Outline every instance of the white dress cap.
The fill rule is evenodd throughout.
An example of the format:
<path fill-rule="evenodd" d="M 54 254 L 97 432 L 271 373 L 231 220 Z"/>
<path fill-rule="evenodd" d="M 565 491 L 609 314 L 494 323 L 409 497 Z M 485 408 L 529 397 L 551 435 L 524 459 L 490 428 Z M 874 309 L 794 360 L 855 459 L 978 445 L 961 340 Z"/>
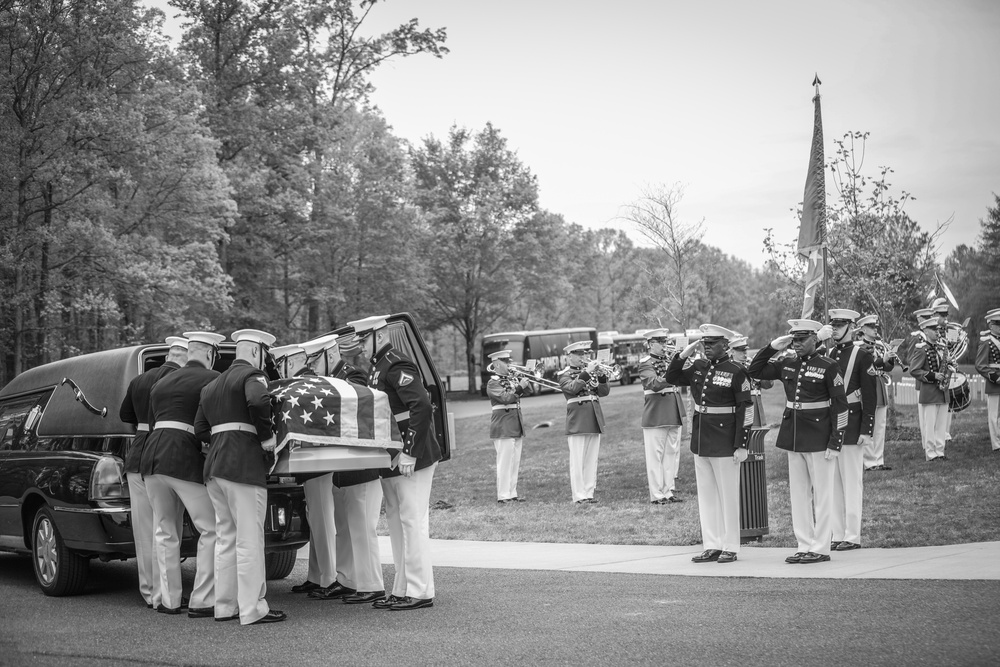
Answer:
<path fill-rule="evenodd" d="M 787 321 L 790 327 L 789 332 L 790 334 L 801 333 L 816 333 L 824 325 L 816 320 L 802 319 L 792 319 Z"/>
<path fill-rule="evenodd" d="M 504 359 L 509 360 L 511 356 L 511 350 L 503 350 L 501 351 L 495 352 L 488 355 L 488 357 L 492 360 Z"/>
<path fill-rule="evenodd" d="M 186 350 L 188 349 L 188 341 L 186 338 L 178 336 L 169 336 L 165 338 L 165 342 L 171 347 L 180 347 Z"/>
<path fill-rule="evenodd" d="M 669 330 L 667 328 L 649 329 L 641 334 L 648 340 L 655 338 L 667 338 L 669 334 Z"/>
<path fill-rule="evenodd" d="M 359 335 L 386 327 L 388 315 L 382 316 L 373 316 L 359 320 L 346 323 Z"/>
<path fill-rule="evenodd" d="M 252 329 L 243 329 L 231 333 L 231 339 L 235 342 L 255 342 L 270 347 L 274 342 L 276 338 L 274 335 L 260 330 Z"/>
<path fill-rule="evenodd" d="M 1000 308 L 996 308 L 991 310 L 987 312 L 985 318 L 987 322 L 996 321 L 1000 321 Z"/>
<path fill-rule="evenodd" d="M 183 335 L 189 342 L 203 343 L 217 348 L 219 343 L 225 340 L 225 336 L 214 332 L 195 331 L 191 332 L 184 332 Z"/>
<path fill-rule="evenodd" d="M 707 323 L 702 325 L 698 328 L 702 333 L 704 338 L 723 338 L 730 340 L 738 336 L 736 332 L 714 324 Z"/>
<path fill-rule="evenodd" d="M 947 314 L 949 310 L 949 303 L 946 298 L 942 297 L 937 297 L 932 303 L 930 307 L 934 312 L 941 314 Z"/>
<path fill-rule="evenodd" d="M 283 346 L 270 348 L 270 352 L 273 357 L 277 361 L 294 356 L 298 354 L 305 354 L 305 350 L 298 344 L 292 344 Z"/>
<path fill-rule="evenodd" d="M 746 348 L 748 345 L 748 338 L 745 336 L 738 336 L 730 340 L 729 345 L 730 349 L 737 349 Z"/>
<path fill-rule="evenodd" d="M 933 309 L 929 308 L 923 308 L 915 310 L 911 314 L 919 320 L 922 318 L 928 317 L 934 314 Z"/>
<path fill-rule="evenodd" d="M 919 329 L 934 328 L 938 327 L 940 323 L 938 317 L 930 317 L 919 320 L 918 325 Z"/>
<path fill-rule="evenodd" d="M 564 353 L 567 354 L 577 351 L 589 351 L 592 345 L 592 340 L 584 340 L 572 343 L 564 347 Z"/>
<path fill-rule="evenodd" d="M 878 326 L 878 316 L 873 314 L 874 315 L 868 315 L 857 320 L 856 325 L 858 327 L 869 326 L 867 325 Z"/>
<path fill-rule="evenodd" d="M 859 318 L 861 314 L 856 311 L 848 309 L 832 309 L 828 310 L 831 320 L 847 320 L 853 322 Z"/>
<path fill-rule="evenodd" d="M 330 334 L 305 342 L 298 344 L 304 352 L 310 357 L 320 352 L 333 347 L 337 345 L 338 335 L 334 334 Z"/>

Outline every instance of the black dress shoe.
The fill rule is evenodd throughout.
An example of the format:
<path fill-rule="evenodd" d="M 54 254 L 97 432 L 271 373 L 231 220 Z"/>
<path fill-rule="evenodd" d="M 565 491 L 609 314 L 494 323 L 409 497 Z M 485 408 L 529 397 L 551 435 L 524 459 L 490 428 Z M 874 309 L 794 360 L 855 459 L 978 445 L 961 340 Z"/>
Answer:
<path fill-rule="evenodd" d="M 358 592 L 344 598 L 344 603 L 349 604 L 358 604 L 371 603 L 385 598 L 385 591 L 373 591 L 371 592 Z"/>
<path fill-rule="evenodd" d="M 189 618 L 201 618 L 214 617 L 214 607 L 204 607 L 202 608 L 188 608 L 188 614 Z"/>
<path fill-rule="evenodd" d="M 843 541 L 838 544 L 836 548 L 837 551 L 845 551 L 859 549 L 862 547 L 859 543 L 854 543 L 847 541 Z"/>
<path fill-rule="evenodd" d="M 296 585 L 291 588 L 291 592 L 296 593 L 307 593 L 313 590 L 321 588 L 320 585 L 313 582 L 307 580 L 301 584 Z"/>
<path fill-rule="evenodd" d="M 266 615 L 251 623 L 250 625 L 280 622 L 286 620 L 287 616 L 285 612 L 276 610 L 270 610 Z"/>
<path fill-rule="evenodd" d="M 433 598 L 423 599 L 410 597 L 408 596 L 401 601 L 391 605 L 388 609 L 393 610 L 408 610 L 432 607 L 433 605 Z"/>
<path fill-rule="evenodd" d="M 939 459 L 944 461 L 949 460 L 947 456 L 945 455 L 941 455 L 943 456 L 938 457 Z"/>
<path fill-rule="evenodd" d="M 515 496 L 516 497 L 511 498 L 511 501 L 516 502 L 526 502 L 526 499 Z"/>
<path fill-rule="evenodd" d="M 680 503 L 685 502 L 681 498 L 672 495 L 666 498 L 662 501 L 665 504 Z"/>
<path fill-rule="evenodd" d="M 404 601 L 405 597 L 398 597 L 394 595 L 389 595 L 389 596 L 374 602 L 372 606 L 376 609 L 389 609 L 393 605 Z"/>
<path fill-rule="evenodd" d="M 589 498 L 585 501 L 589 504 L 598 504 L 599 502 L 597 499 L 593 498 Z"/>
<path fill-rule="evenodd" d="M 344 586 L 338 582 L 334 582 L 331 586 L 324 588 L 319 588 L 308 593 L 309 599 L 314 599 L 327 600 L 344 598 L 357 592 L 356 590 Z"/>
<path fill-rule="evenodd" d="M 831 550 L 836 550 L 840 544 L 842 542 L 838 541 L 832 541 L 831 544 Z"/>
<path fill-rule="evenodd" d="M 737 554 L 733 552 L 724 551 L 718 556 L 717 561 L 719 563 L 729 563 L 733 562 L 737 560 Z"/>
<path fill-rule="evenodd" d="M 701 563 L 717 561 L 723 552 L 721 550 L 713 549 L 706 549 L 700 554 L 692 558 L 692 562 Z"/>
<path fill-rule="evenodd" d="M 578 505 L 583 505 L 588 504 L 588 500 L 586 499 L 582 499 L 580 500 L 573 501 Z"/>
<path fill-rule="evenodd" d="M 813 552 L 809 552 L 803 555 L 799 561 L 802 564 L 806 564 L 831 561 L 831 559 L 829 555 L 818 554 Z"/>
<path fill-rule="evenodd" d="M 176 615 L 182 613 L 182 607 L 172 608 L 165 607 L 162 603 L 156 606 L 156 612 L 172 615 Z"/>
<path fill-rule="evenodd" d="M 152 609 L 154 606 L 152 603 L 148 603 L 147 601 L 146 605 L 148 609 Z"/>
<path fill-rule="evenodd" d="M 794 554 L 786 558 L 784 562 L 791 564 L 797 564 L 801 562 L 802 558 L 806 556 L 808 552 L 797 552 Z"/>
<path fill-rule="evenodd" d="M 223 622 L 235 620 L 240 620 L 240 616 L 238 613 L 231 616 L 221 617 L 215 617 L 215 622 Z"/>

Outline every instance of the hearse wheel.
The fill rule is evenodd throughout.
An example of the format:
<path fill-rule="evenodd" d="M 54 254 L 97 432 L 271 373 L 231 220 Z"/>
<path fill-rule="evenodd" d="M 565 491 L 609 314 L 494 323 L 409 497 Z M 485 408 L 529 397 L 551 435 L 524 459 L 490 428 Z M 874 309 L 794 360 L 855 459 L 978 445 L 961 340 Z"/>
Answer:
<path fill-rule="evenodd" d="M 267 580 L 276 580 L 286 578 L 292 571 L 296 562 L 297 552 L 294 550 L 273 552 L 265 554 L 265 574 Z"/>
<path fill-rule="evenodd" d="M 36 514 L 32 526 L 32 558 L 36 579 L 43 592 L 49 596 L 58 596 L 73 595 L 82 592 L 86 584 L 89 567 L 89 560 L 74 553 L 65 547 L 48 507 L 41 507 Z"/>

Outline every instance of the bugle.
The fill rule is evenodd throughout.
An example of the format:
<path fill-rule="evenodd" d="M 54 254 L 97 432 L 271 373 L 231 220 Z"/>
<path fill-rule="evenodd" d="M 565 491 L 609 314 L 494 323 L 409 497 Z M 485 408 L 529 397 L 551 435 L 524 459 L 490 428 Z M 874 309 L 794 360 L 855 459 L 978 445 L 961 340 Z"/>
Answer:
<path fill-rule="evenodd" d="M 512 376 L 518 379 L 524 379 L 540 386 L 558 391 L 561 391 L 561 388 L 557 382 L 537 376 L 532 368 L 524 366 L 520 366 L 513 364 L 508 364 L 508 370 Z"/>

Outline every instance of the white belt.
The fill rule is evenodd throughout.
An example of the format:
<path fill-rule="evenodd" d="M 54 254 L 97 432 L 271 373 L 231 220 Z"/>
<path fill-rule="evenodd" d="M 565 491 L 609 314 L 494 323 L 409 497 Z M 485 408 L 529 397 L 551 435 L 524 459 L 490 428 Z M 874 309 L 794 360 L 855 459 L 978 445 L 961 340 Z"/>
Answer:
<path fill-rule="evenodd" d="M 678 390 L 677 387 L 670 387 L 662 390 L 657 391 L 649 390 L 644 390 L 644 395 L 657 394 L 664 395 L 668 393 L 677 393 Z"/>
<path fill-rule="evenodd" d="M 736 406 L 711 406 L 697 405 L 693 406 L 695 411 L 700 413 L 715 414 L 731 414 L 736 412 Z"/>
<path fill-rule="evenodd" d="M 760 396 L 761 394 L 761 390 L 759 389 L 751 389 L 750 393 L 752 397 L 753 396 Z"/>
<path fill-rule="evenodd" d="M 211 427 L 211 433 L 212 435 L 223 432 L 232 431 L 241 431 L 255 434 L 257 433 L 257 429 L 249 424 L 237 422 L 229 422 L 220 424 Z"/>
<path fill-rule="evenodd" d="M 595 396 L 580 396 L 567 399 L 567 403 L 578 403 L 596 401 L 599 399 Z"/>
<path fill-rule="evenodd" d="M 405 412 L 398 413 L 393 415 L 394 419 L 398 422 L 410 419 L 410 411 L 403 411 Z"/>
<path fill-rule="evenodd" d="M 174 429 L 184 431 L 190 434 L 194 434 L 194 427 L 191 425 L 183 422 L 167 420 L 162 421 L 157 421 L 155 424 L 154 430 L 167 429 Z"/>
<path fill-rule="evenodd" d="M 145 432 L 150 430 L 149 427 L 148 423 L 138 423 L 136 426 L 136 431 L 139 432 Z"/>
<path fill-rule="evenodd" d="M 831 404 L 831 400 L 824 400 L 826 401 L 808 402 L 796 402 L 786 401 L 786 407 L 790 409 L 799 410 L 817 409 L 828 408 Z"/>
<path fill-rule="evenodd" d="M 502 410 L 519 409 L 519 404 L 515 403 L 516 404 L 500 404 L 492 406 L 492 410 Z"/>
<path fill-rule="evenodd" d="M 847 396 L 847 403 L 852 404 L 861 403 L 861 396 L 860 389 L 853 392 Z"/>

